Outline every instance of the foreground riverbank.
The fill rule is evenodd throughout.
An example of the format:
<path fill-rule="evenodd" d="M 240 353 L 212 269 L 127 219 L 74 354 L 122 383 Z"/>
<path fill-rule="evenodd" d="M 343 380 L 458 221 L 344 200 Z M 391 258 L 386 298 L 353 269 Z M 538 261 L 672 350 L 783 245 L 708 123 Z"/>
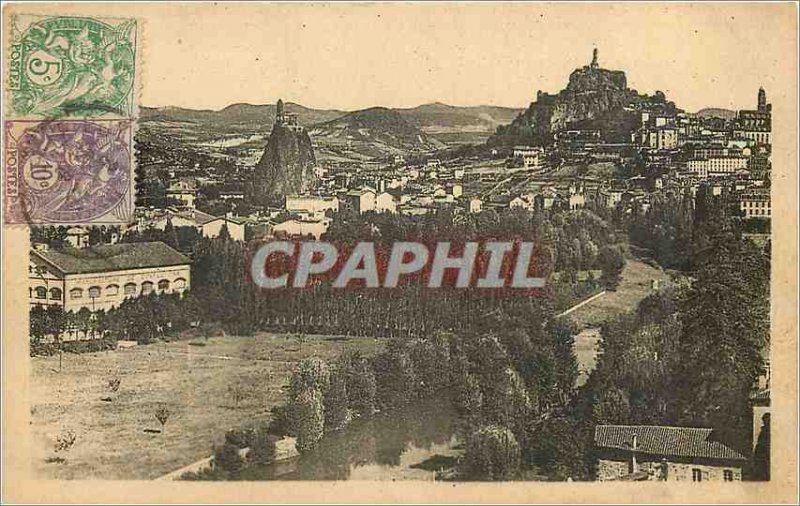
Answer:
<path fill-rule="evenodd" d="M 438 473 L 452 472 L 464 452 L 457 435 L 457 418 L 454 410 L 447 401 L 435 400 L 411 405 L 398 412 L 380 413 L 364 419 L 354 420 L 346 429 L 326 435 L 317 447 L 290 461 L 258 466 L 250 466 L 231 479 L 247 480 L 270 480 L 274 479 L 297 480 L 434 480 Z"/>

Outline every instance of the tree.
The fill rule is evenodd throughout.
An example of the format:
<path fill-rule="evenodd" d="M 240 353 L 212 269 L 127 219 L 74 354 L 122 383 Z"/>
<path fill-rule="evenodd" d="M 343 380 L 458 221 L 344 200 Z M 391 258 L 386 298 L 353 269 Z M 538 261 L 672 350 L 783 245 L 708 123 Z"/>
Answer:
<path fill-rule="evenodd" d="M 83 306 L 75 315 L 75 323 L 79 331 L 83 332 L 85 338 L 89 338 L 89 334 L 93 327 L 93 319 L 91 310 Z"/>
<path fill-rule="evenodd" d="M 510 378 L 511 372 L 509 367 L 510 361 L 506 349 L 501 343 L 496 334 L 492 333 L 487 336 L 479 338 L 474 352 L 471 358 L 474 365 L 474 372 L 480 386 L 483 402 L 483 415 L 485 419 L 495 423 L 505 423 L 509 399 L 511 392 Z"/>
<path fill-rule="evenodd" d="M 324 412 L 325 420 L 325 432 L 340 430 L 349 422 L 348 399 L 346 384 L 347 379 L 344 373 L 337 367 L 333 367 L 330 373 L 330 381 L 329 386 L 323 395 Z"/>
<path fill-rule="evenodd" d="M 518 472 L 520 460 L 520 447 L 512 431 L 504 427 L 492 425 L 482 427 L 469 437 L 464 458 L 464 468 L 467 475 L 472 478 L 486 480 L 506 480 L 514 478 Z"/>
<path fill-rule="evenodd" d="M 273 406 L 270 410 L 271 418 L 267 431 L 271 434 L 278 436 L 290 436 L 295 437 L 296 433 L 292 418 L 293 414 L 291 411 L 291 397 L 287 404 L 281 404 Z"/>
<path fill-rule="evenodd" d="M 99 227 L 93 226 L 88 228 L 88 241 L 91 246 L 102 244 L 103 240 L 103 230 Z"/>
<path fill-rule="evenodd" d="M 316 389 L 323 395 L 328 390 L 331 380 L 331 372 L 329 367 L 323 360 L 314 357 L 302 360 L 290 379 L 290 386 L 289 384 L 290 395 L 296 395 L 311 389 Z"/>
<path fill-rule="evenodd" d="M 570 320 L 566 318 L 549 319 L 544 328 L 544 332 L 539 340 L 533 340 L 533 359 L 528 362 L 529 366 L 533 369 L 532 380 L 527 379 L 532 375 L 524 375 L 531 388 L 535 384 L 542 402 L 547 405 L 565 405 L 571 396 L 578 377 L 578 367 L 574 344 L 574 337 L 578 332 L 576 325 Z"/>
<path fill-rule="evenodd" d="M 316 446 L 323 436 L 325 419 L 322 393 L 316 388 L 308 388 L 293 395 L 288 406 L 292 423 L 297 439 L 296 446 L 299 451 L 307 451 Z"/>
<path fill-rule="evenodd" d="M 63 347 L 62 336 L 68 326 L 68 318 L 64 311 L 62 306 L 52 305 L 47 307 L 47 333 L 53 335 L 55 343 L 58 349 L 59 357 L 59 371 L 62 371 L 63 359 Z"/>
<path fill-rule="evenodd" d="M 162 427 L 162 432 L 165 428 L 165 426 L 171 414 L 168 408 L 162 405 L 157 408 L 154 414 L 155 417 Z"/>
<path fill-rule="evenodd" d="M 631 242 L 641 247 L 650 249 L 656 261 L 665 268 L 684 269 L 688 267 L 693 231 L 693 222 L 694 206 L 691 194 L 687 192 L 675 195 L 671 193 L 664 195 L 657 193 L 652 195 L 650 208 L 644 213 L 633 215 L 629 228 L 629 235 Z"/>
<path fill-rule="evenodd" d="M 371 415 L 375 409 L 375 403 L 377 384 L 374 372 L 367 359 L 356 349 L 348 349 L 343 352 L 337 360 L 336 369 L 344 376 L 348 407 L 353 413 L 364 416 Z"/>
<path fill-rule="evenodd" d="M 732 443 L 742 449 L 746 448 L 750 424 L 749 396 L 758 378 L 765 370 L 765 352 L 769 345 L 769 259 L 749 240 L 718 240 L 708 255 L 709 261 L 703 262 L 695 274 L 695 280 L 680 304 L 682 327 L 679 344 L 681 359 L 673 390 L 675 394 L 676 416 L 680 423 L 712 427 L 729 436 Z"/>
<path fill-rule="evenodd" d="M 477 376 L 465 371 L 456 379 L 455 386 L 454 399 L 464 424 L 468 430 L 480 426 L 483 420 L 483 396 Z"/>
<path fill-rule="evenodd" d="M 67 322 L 65 313 L 62 306 L 56 305 L 51 305 L 47 307 L 47 316 L 46 320 L 47 324 L 47 333 L 53 335 L 58 339 L 65 331 Z"/>
<path fill-rule="evenodd" d="M 608 320 L 602 328 L 603 339 L 597 365 L 581 392 L 578 404 L 580 411 L 575 415 L 600 423 L 628 423 L 665 425 L 673 425 L 678 423 L 670 409 L 674 404 L 674 382 L 682 380 L 679 374 L 680 356 L 677 349 L 681 330 L 677 315 L 656 315 L 661 310 L 645 299 L 636 312 Z"/>
<path fill-rule="evenodd" d="M 619 284 L 622 270 L 624 266 L 624 258 L 618 248 L 606 245 L 601 248 L 597 255 L 598 266 L 602 271 L 601 280 L 608 289 L 615 290 Z"/>
<path fill-rule="evenodd" d="M 69 430 L 62 433 L 57 436 L 56 441 L 54 445 L 54 453 L 67 453 L 71 450 L 75 443 L 77 438 L 76 434 Z M 65 458 L 61 457 L 59 460 L 62 462 L 66 462 Z"/>
<path fill-rule="evenodd" d="M 54 448 L 56 452 L 67 451 L 72 448 L 76 440 L 76 436 L 72 431 L 67 431 L 58 435 Z"/>
<path fill-rule="evenodd" d="M 394 339 L 389 342 L 385 351 L 372 359 L 377 383 L 377 400 L 382 409 L 394 409 L 405 405 L 416 395 L 418 386 L 412 362 L 405 343 L 398 339 Z"/>
<path fill-rule="evenodd" d="M 409 346 L 409 355 L 416 375 L 417 387 L 421 395 L 429 396 L 449 386 L 448 374 L 442 374 L 449 369 L 449 335 L 441 331 L 434 331 L 433 335 L 427 339 L 414 339 Z"/>
<path fill-rule="evenodd" d="M 31 307 L 29 314 L 30 316 L 30 338 L 32 347 L 34 347 L 40 343 L 48 333 L 49 329 L 49 323 L 47 320 L 48 313 L 43 306 L 38 304 Z"/>
<path fill-rule="evenodd" d="M 536 452 L 538 462 L 551 474 L 562 480 L 570 478 L 574 480 L 590 480 L 592 461 L 591 452 L 593 445 L 592 435 L 593 431 L 592 426 L 581 420 L 575 418 L 563 416 L 564 417 L 555 417 L 545 420 L 537 433 Z"/>
<path fill-rule="evenodd" d="M 627 394 L 619 388 L 613 387 L 602 393 L 600 398 L 595 403 L 592 408 L 592 421 L 596 424 L 626 424 L 630 423 L 631 410 L 629 400 Z"/>
<path fill-rule="evenodd" d="M 771 463 L 770 456 L 771 452 L 770 433 L 770 413 L 765 413 L 762 419 L 762 427 L 756 443 L 752 458 L 752 479 L 758 481 L 770 481 L 770 467 Z"/>
<path fill-rule="evenodd" d="M 168 218 L 163 232 L 163 242 L 172 248 L 176 250 L 180 249 L 177 232 L 170 218 Z"/>
<path fill-rule="evenodd" d="M 241 470 L 244 463 L 239 453 L 239 449 L 236 445 L 226 442 L 219 447 L 215 448 L 214 455 L 214 466 L 228 473 L 235 473 Z"/>
<path fill-rule="evenodd" d="M 121 378 L 115 376 L 115 377 L 109 379 L 107 383 L 108 388 L 111 393 L 115 393 L 118 392 L 121 385 Z"/>
<path fill-rule="evenodd" d="M 218 238 L 219 239 L 223 241 L 231 241 L 232 239 L 226 222 L 222 226 L 219 233 Z"/>

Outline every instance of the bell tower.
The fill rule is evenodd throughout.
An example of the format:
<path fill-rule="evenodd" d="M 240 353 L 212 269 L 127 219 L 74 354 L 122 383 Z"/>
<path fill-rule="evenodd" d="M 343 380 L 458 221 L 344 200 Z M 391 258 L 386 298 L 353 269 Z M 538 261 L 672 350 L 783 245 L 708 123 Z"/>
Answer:
<path fill-rule="evenodd" d="M 767 107 L 766 94 L 764 88 L 760 87 L 758 92 L 757 107 L 758 112 L 767 112 Z"/>

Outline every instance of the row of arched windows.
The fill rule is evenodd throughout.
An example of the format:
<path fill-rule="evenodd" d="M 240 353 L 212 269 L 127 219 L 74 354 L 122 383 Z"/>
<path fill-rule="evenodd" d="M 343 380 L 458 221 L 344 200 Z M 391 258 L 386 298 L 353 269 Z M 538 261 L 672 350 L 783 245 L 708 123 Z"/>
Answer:
<path fill-rule="evenodd" d="M 48 299 L 48 292 L 47 288 L 39 286 L 35 288 L 33 295 L 36 299 Z M 62 296 L 62 290 L 59 288 L 52 288 L 49 290 L 50 300 L 61 300 Z"/>
<path fill-rule="evenodd" d="M 173 283 L 166 279 L 159 280 L 157 285 L 149 281 L 145 281 L 139 286 L 135 283 L 127 283 L 122 288 L 124 296 L 135 296 L 138 292 L 145 295 L 153 292 L 156 285 L 159 292 L 163 292 L 168 291 L 171 287 L 176 290 L 182 290 L 186 288 L 187 284 L 185 278 L 176 278 Z M 70 299 L 80 299 L 84 297 L 84 292 L 87 292 L 88 297 L 93 299 L 101 297 L 103 294 L 110 297 L 119 295 L 120 291 L 120 286 L 116 284 L 109 284 L 103 289 L 99 286 L 93 286 L 85 290 L 81 288 L 74 288 L 69 291 Z M 35 288 L 31 295 L 37 299 L 48 299 L 48 293 L 51 300 L 62 300 L 62 289 L 54 287 L 48 290 L 47 288 L 40 286 Z"/>

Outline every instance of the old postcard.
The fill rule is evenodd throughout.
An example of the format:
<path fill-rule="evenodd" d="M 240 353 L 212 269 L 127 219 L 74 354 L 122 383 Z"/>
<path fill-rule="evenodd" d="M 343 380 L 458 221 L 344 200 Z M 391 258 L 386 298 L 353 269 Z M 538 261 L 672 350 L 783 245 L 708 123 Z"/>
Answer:
<path fill-rule="evenodd" d="M 797 3 L 447 3 L 52 3 L 3 5 L 3 501 L 14 503 L 253 502 L 356 503 L 797 503 Z"/>

